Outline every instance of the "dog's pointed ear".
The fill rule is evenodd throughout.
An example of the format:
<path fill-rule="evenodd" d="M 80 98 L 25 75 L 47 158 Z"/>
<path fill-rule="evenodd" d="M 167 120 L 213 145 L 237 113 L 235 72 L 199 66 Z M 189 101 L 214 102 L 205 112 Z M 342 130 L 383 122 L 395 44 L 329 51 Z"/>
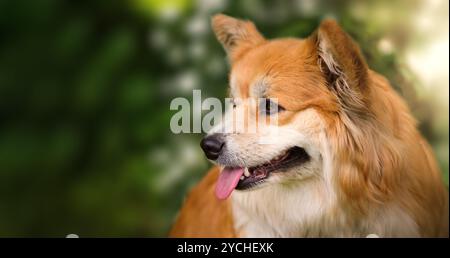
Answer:
<path fill-rule="evenodd" d="M 266 41 L 264 38 L 252 22 L 236 19 L 232 17 L 221 14 L 219 14 L 212 17 L 212 27 L 215 34 L 220 43 L 222 44 L 228 55 L 231 61 L 238 59 L 244 52 Z"/>
<path fill-rule="evenodd" d="M 324 75 L 330 88 L 337 96 L 340 102 L 346 110 L 359 113 L 364 112 L 367 105 L 366 100 L 366 96 L 368 96 L 369 87 L 368 82 L 368 67 L 359 47 L 345 31 L 333 20 L 327 19 L 322 22 L 317 30 L 311 37 L 314 41 L 317 48 L 320 68 Z"/>

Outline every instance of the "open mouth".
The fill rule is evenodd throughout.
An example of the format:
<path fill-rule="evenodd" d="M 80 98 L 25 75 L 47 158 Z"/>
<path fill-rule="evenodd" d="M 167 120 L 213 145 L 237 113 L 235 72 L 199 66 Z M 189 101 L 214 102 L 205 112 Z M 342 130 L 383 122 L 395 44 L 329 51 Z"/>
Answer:
<path fill-rule="evenodd" d="M 270 177 L 271 173 L 278 173 L 286 171 L 289 168 L 303 163 L 309 160 L 309 156 L 303 148 L 299 147 L 292 147 L 280 155 L 266 163 L 253 167 L 248 168 L 238 167 L 225 167 L 220 174 L 216 186 L 216 196 L 220 199 L 227 199 L 234 189 L 241 190 L 250 189 L 261 184 Z"/>

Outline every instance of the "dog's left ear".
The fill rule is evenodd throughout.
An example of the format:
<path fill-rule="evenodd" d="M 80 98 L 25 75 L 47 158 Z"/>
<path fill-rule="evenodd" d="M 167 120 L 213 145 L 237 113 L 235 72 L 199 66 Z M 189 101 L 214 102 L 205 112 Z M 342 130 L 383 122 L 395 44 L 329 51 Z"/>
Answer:
<path fill-rule="evenodd" d="M 232 62 L 236 60 L 243 54 L 251 48 L 263 43 L 265 41 L 264 37 L 260 34 L 253 23 L 249 21 L 240 20 L 223 14 L 219 14 L 212 17 L 212 27 L 215 34 L 220 43 L 222 44 Z"/>
<path fill-rule="evenodd" d="M 347 33 L 343 31 L 336 21 L 327 19 L 323 21 L 320 25 L 318 29 L 311 37 L 315 44 L 317 49 L 320 67 L 327 81 L 329 87 L 337 96 L 340 102 L 346 110 L 358 113 L 364 112 L 366 105 L 366 97 L 369 91 L 368 82 L 368 67 L 364 58 L 358 46 Z"/>

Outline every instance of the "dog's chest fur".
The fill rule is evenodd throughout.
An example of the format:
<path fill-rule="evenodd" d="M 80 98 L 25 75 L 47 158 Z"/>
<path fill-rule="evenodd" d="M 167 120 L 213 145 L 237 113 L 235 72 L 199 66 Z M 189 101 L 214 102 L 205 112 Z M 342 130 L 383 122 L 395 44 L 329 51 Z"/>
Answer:
<path fill-rule="evenodd" d="M 375 234 L 381 237 L 404 236 L 419 236 L 417 226 L 411 218 L 395 205 L 389 205 L 377 211 L 373 210 L 365 219 L 357 221 L 337 206 L 333 193 L 326 188 L 324 182 L 310 180 L 299 185 L 265 188 L 249 192 L 234 192 L 232 198 L 232 210 L 235 232 L 242 237 L 365 237 L 370 234 Z"/>
<path fill-rule="evenodd" d="M 326 193 L 321 191 L 322 187 L 316 187 L 318 183 L 304 184 L 305 187 L 294 185 L 284 188 L 275 186 L 256 190 L 249 192 L 234 192 L 232 198 L 232 206 L 233 218 L 236 232 L 240 235 L 247 237 L 287 237 L 304 236 L 308 235 L 313 228 L 312 225 L 321 225 L 320 221 L 323 216 L 323 211 L 327 209 L 326 200 Z"/>

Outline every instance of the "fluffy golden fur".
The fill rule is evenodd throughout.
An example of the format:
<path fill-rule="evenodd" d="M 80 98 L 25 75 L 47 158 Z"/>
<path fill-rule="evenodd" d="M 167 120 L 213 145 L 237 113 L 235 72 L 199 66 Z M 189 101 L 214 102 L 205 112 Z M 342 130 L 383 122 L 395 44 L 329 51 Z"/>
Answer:
<path fill-rule="evenodd" d="M 448 193 L 431 149 L 416 128 L 416 123 L 407 106 L 392 88 L 384 77 L 369 69 L 356 43 L 332 20 L 323 21 L 315 33 L 306 39 L 283 39 L 267 40 L 258 32 L 253 23 L 218 14 L 213 19 L 213 28 L 219 41 L 223 44 L 232 65 L 230 80 L 232 97 L 246 99 L 252 98 L 258 81 L 264 80 L 266 97 L 276 98 L 285 109 L 279 116 L 279 126 L 282 138 L 276 146 L 257 146 L 250 136 L 231 135 L 228 139 L 228 145 L 237 146 L 234 151 L 244 165 L 268 160 L 292 142 L 304 147 L 312 156 L 312 163 L 284 175 L 276 176 L 267 186 L 251 191 L 234 191 L 230 199 L 222 202 L 214 198 L 213 189 L 219 170 L 215 167 L 189 195 L 170 234 L 173 237 L 255 237 L 348 236 L 363 237 L 369 234 L 376 234 L 382 237 L 448 237 Z"/>

